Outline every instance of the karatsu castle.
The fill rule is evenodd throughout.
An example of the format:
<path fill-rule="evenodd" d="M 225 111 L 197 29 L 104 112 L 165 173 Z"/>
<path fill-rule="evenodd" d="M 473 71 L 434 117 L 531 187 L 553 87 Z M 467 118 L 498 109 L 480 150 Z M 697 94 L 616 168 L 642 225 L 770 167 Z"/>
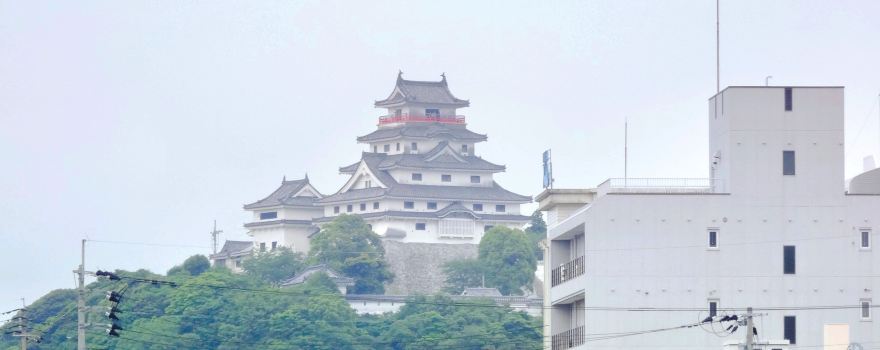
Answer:
<path fill-rule="evenodd" d="M 330 222 L 338 215 L 348 214 L 361 216 L 382 239 L 389 253 L 389 260 L 399 259 L 400 270 L 416 263 L 405 258 L 408 250 L 430 251 L 437 255 L 431 265 L 436 270 L 443 261 L 474 255 L 484 232 L 497 225 L 521 228 L 530 218 L 520 214 L 520 204 L 531 202 L 531 197 L 505 190 L 492 176 L 505 170 L 504 166 L 485 160 L 478 155 L 478 144 L 487 140 L 487 135 L 468 130 L 465 117 L 458 114 L 458 110 L 469 106 L 469 101 L 457 98 L 451 93 L 444 73 L 440 81 L 421 81 L 405 80 L 400 73 L 388 98 L 374 102 L 385 114 L 379 117 L 377 129 L 356 139 L 365 148 L 358 161 L 340 168 L 339 172 L 351 176 L 334 194 L 323 194 L 310 184 L 308 177 L 296 180 L 283 180 L 279 187 L 266 197 L 243 207 L 254 215 L 252 221 L 244 224 L 253 243 L 228 241 L 220 252 L 211 256 L 215 263 L 238 269 L 241 260 L 255 251 L 270 251 L 279 247 L 289 247 L 298 252 L 308 252 L 310 238 L 318 232 L 322 224 Z M 395 271 L 396 276 L 406 278 L 406 271 Z M 421 281 L 427 283 L 443 282 L 442 279 Z M 412 292 L 414 288 L 402 288 L 400 292 Z M 422 266 L 431 271 L 431 266 Z"/>

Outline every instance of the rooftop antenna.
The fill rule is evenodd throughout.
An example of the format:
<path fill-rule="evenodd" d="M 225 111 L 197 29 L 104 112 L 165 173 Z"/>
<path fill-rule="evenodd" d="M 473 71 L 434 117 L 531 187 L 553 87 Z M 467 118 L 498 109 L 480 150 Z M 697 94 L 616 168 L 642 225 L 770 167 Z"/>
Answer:
<path fill-rule="evenodd" d="M 625 119 L 625 130 L 624 159 L 624 179 L 626 180 L 628 177 L 628 121 L 626 117 Z"/>
<path fill-rule="evenodd" d="M 213 254 L 217 254 L 218 240 L 219 234 L 223 232 L 222 230 L 217 230 L 216 224 L 216 220 L 214 220 L 213 230 L 211 231 L 213 250 Z"/>
<path fill-rule="evenodd" d="M 769 86 L 769 80 L 773 78 L 773 76 L 769 75 L 765 77 L 765 87 L 768 86 Z"/>
<path fill-rule="evenodd" d="M 716 0 L 716 93 L 720 93 L 720 11 L 719 7 L 720 3 L 720 0 Z"/>

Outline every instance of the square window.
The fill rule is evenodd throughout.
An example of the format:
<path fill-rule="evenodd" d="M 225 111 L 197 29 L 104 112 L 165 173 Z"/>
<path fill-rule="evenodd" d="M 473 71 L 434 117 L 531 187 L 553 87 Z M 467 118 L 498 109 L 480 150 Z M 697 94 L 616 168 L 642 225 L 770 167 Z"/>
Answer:
<path fill-rule="evenodd" d="M 475 211 L 483 211 L 483 205 L 481 204 L 476 204 L 476 203 L 472 205 L 472 210 Z"/>
<path fill-rule="evenodd" d="M 400 142 L 396 143 L 396 151 L 400 151 L 400 143 L 398 143 Z"/>
<path fill-rule="evenodd" d="M 412 181 L 422 181 L 422 174 L 420 173 L 412 173 L 411 177 Z"/>
<path fill-rule="evenodd" d="M 379 204 L 380 206 L 379 202 L 374 202 L 373 205 L 373 209 L 379 209 Z"/>
<path fill-rule="evenodd" d="M 411 145 L 411 150 L 416 151 L 418 150 L 418 143 L 414 142 L 412 142 Z"/>
<path fill-rule="evenodd" d="M 469 149 L 469 146 L 466 144 L 462 144 L 461 147 L 461 152 L 464 153 L 468 153 Z"/>
<path fill-rule="evenodd" d="M 374 145 L 373 147 L 373 151 L 374 153 L 378 153 L 378 146 Z"/>
<path fill-rule="evenodd" d="M 338 206 L 334 206 L 334 213 L 337 214 L 340 212 L 340 207 Z"/>
<path fill-rule="evenodd" d="M 784 274 L 796 274 L 796 263 L 795 246 L 784 246 Z"/>
<path fill-rule="evenodd" d="M 712 299 L 714 300 L 709 300 L 708 304 L 709 308 L 709 316 L 712 317 L 717 316 L 718 304 L 718 300 L 716 299 Z"/>
<path fill-rule="evenodd" d="M 710 229 L 708 232 L 708 248 L 713 249 L 717 249 L 718 247 L 718 230 L 716 229 Z"/>
<path fill-rule="evenodd" d="M 414 209 L 414 202 L 410 201 L 405 201 L 404 204 L 404 208 L 407 209 Z"/>
<path fill-rule="evenodd" d="M 439 109 L 425 109 L 425 115 L 428 117 L 434 117 L 439 116 Z"/>
<path fill-rule="evenodd" d="M 370 180 L 366 180 L 365 183 L 365 188 L 371 188 L 372 186 L 371 182 Z"/>
<path fill-rule="evenodd" d="M 384 152 L 386 152 L 386 153 L 390 151 L 390 146 L 389 144 L 385 144 L 383 147 Z"/>
<path fill-rule="evenodd" d="M 871 247 L 871 231 L 869 230 L 861 230 L 860 233 L 860 247 L 865 250 L 870 249 Z"/>
<path fill-rule="evenodd" d="M 506 206 L 504 205 L 496 205 L 495 207 L 495 211 L 498 212 L 505 212 L 506 210 Z"/>
<path fill-rule="evenodd" d="M 427 209 L 431 209 L 436 210 L 437 208 L 437 203 L 435 202 L 427 202 Z"/>
<path fill-rule="evenodd" d="M 273 241 L 271 244 L 271 250 L 273 250 L 274 251 L 277 247 L 277 241 Z"/>
<path fill-rule="evenodd" d="M 481 177 L 479 176 L 471 176 L 470 178 L 470 182 L 476 184 L 481 182 Z"/>
<path fill-rule="evenodd" d="M 273 212 L 266 212 L 260 213 L 260 220 L 276 219 L 277 217 L 277 212 Z"/>
<path fill-rule="evenodd" d="M 452 176 L 448 174 L 445 174 L 441 175 L 441 181 L 444 182 L 451 182 L 452 180 Z"/>
<path fill-rule="evenodd" d="M 265 242 L 261 242 L 260 245 L 260 249 L 259 247 L 260 252 L 265 252 L 266 250 L 266 244 Z"/>
<path fill-rule="evenodd" d="M 347 212 L 352 212 L 353 210 L 353 205 L 349 204 L 346 208 Z"/>
<path fill-rule="evenodd" d="M 869 299 L 864 299 L 860 300 L 860 307 L 861 319 L 864 320 L 871 320 L 871 300 Z"/>
<path fill-rule="evenodd" d="M 426 224 L 424 223 L 416 223 L 415 228 L 417 230 L 426 230 Z"/>
<path fill-rule="evenodd" d="M 783 175 L 795 175 L 795 151 L 787 150 L 783 152 Z"/>
<path fill-rule="evenodd" d="M 790 344 L 796 344 L 796 316 L 784 316 L 784 339 L 789 340 Z"/>
<path fill-rule="evenodd" d="M 785 96 L 785 111 L 792 111 L 793 107 L 792 98 L 792 88 L 788 87 L 787 87 L 784 92 Z"/>
<path fill-rule="evenodd" d="M 366 203 L 361 203 L 359 206 L 360 211 L 365 211 L 366 209 Z"/>

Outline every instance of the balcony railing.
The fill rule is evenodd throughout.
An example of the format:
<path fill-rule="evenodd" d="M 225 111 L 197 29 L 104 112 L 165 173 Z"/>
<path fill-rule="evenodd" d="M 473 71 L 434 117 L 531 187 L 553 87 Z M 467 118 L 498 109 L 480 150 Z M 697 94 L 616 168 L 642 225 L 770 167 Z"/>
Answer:
<path fill-rule="evenodd" d="M 552 350 L 560 350 L 573 348 L 581 345 L 585 343 L 585 326 L 581 326 L 552 336 Z"/>
<path fill-rule="evenodd" d="M 551 273 L 551 286 L 556 286 L 570 280 L 582 275 L 585 273 L 584 256 L 582 256 L 561 265 L 553 269 Z"/>
<path fill-rule="evenodd" d="M 609 193 L 721 193 L 725 191 L 722 180 L 705 178 L 612 178 L 607 180 L 598 186 L 598 194 L 603 195 Z"/>
<path fill-rule="evenodd" d="M 465 124 L 465 117 L 460 115 L 444 116 L 420 116 L 404 114 L 400 115 L 395 115 L 379 116 L 379 125 L 395 123 L 414 122 L 434 122 L 448 124 Z"/>

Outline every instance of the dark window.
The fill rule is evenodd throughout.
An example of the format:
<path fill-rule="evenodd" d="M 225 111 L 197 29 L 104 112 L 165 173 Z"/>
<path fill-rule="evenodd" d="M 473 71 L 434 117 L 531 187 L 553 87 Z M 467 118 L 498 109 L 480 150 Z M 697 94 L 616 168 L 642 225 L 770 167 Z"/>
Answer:
<path fill-rule="evenodd" d="M 407 209 L 413 209 L 414 207 L 414 202 L 410 201 L 405 201 L 404 204 L 404 208 Z"/>
<path fill-rule="evenodd" d="M 402 110 L 400 109 L 396 109 L 395 112 L 395 116 L 401 116 L 402 114 Z"/>
<path fill-rule="evenodd" d="M 708 244 L 709 248 L 717 248 L 718 244 L 717 240 L 718 232 L 714 230 L 710 230 L 708 233 Z"/>
<path fill-rule="evenodd" d="M 359 206 L 360 211 L 365 211 L 366 209 L 366 203 L 361 203 Z"/>
<path fill-rule="evenodd" d="M 337 214 L 340 212 L 340 207 L 338 206 L 334 206 L 334 213 Z"/>
<path fill-rule="evenodd" d="M 437 203 L 435 202 L 427 202 L 427 209 L 437 209 Z"/>
<path fill-rule="evenodd" d="M 347 208 L 347 212 L 352 212 L 353 210 L 353 205 L 347 205 L 346 210 Z"/>
<path fill-rule="evenodd" d="M 783 175 L 795 175 L 795 151 L 783 151 Z"/>
<path fill-rule="evenodd" d="M 439 116 L 439 109 L 425 109 L 425 115 L 429 117 L 434 117 Z"/>
<path fill-rule="evenodd" d="M 709 316 L 712 317 L 716 316 L 717 314 L 717 310 L 718 302 L 716 301 L 710 301 L 709 304 Z"/>
<path fill-rule="evenodd" d="M 870 231 L 861 231 L 861 247 L 864 248 L 870 248 Z"/>
<path fill-rule="evenodd" d="M 481 204 L 473 204 L 472 208 L 474 212 L 475 211 L 483 211 L 483 205 Z"/>
<path fill-rule="evenodd" d="M 396 151 L 400 151 L 400 143 L 396 143 Z"/>
<path fill-rule="evenodd" d="M 484 232 L 491 230 L 494 226 L 492 225 L 485 225 L 484 228 Z"/>
<path fill-rule="evenodd" d="M 796 274 L 796 253 L 795 246 L 784 246 L 784 274 Z"/>
<path fill-rule="evenodd" d="M 452 180 L 452 176 L 447 174 L 443 174 L 442 176 L 441 174 L 441 181 L 444 182 L 451 182 Z"/>
<path fill-rule="evenodd" d="M 461 144 L 461 152 L 464 153 L 468 153 L 469 148 L 467 144 L 463 144 L 462 146 Z"/>
<path fill-rule="evenodd" d="M 277 212 L 262 212 L 264 213 L 260 213 L 260 220 L 274 219 L 277 218 Z"/>
<path fill-rule="evenodd" d="M 373 209 L 379 209 L 379 204 L 380 206 L 379 202 L 374 202 L 373 205 Z"/>
<path fill-rule="evenodd" d="M 790 344 L 796 344 L 796 316 L 784 316 L 784 339 L 789 340 Z"/>
<path fill-rule="evenodd" d="M 273 241 L 271 244 L 271 249 L 274 250 L 277 248 L 277 241 Z"/>
<path fill-rule="evenodd" d="M 426 228 L 426 224 L 424 223 L 416 223 L 415 228 L 417 230 L 425 230 Z"/>
<path fill-rule="evenodd" d="M 471 176 L 470 178 L 470 182 L 473 183 L 480 183 L 481 181 L 481 177 L 479 176 Z"/>
<path fill-rule="evenodd" d="M 418 143 L 414 142 L 412 142 L 411 145 L 411 149 L 415 151 L 418 150 Z"/>
<path fill-rule="evenodd" d="M 495 211 L 498 212 L 505 212 L 506 210 L 506 206 L 504 205 L 496 205 L 495 207 Z"/>
<path fill-rule="evenodd" d="M 371 231 L 373 227 L 372 228 L 372 224 L 367 224 L 368 227 Z"/>
<path fill-rule="evenodd" d="M 265 252 L 266 250 L 266 244 L 265 242 L 261 242 L 260 245 L 260 252 Z"/>
<path fill-rule="evenodd" d="M 241 267 L 241 259 L 236 259 L 234 262 L 235 267 Z"/>
<path fill-rule="evenodd" d="M 390 150 L 390 146 L 389 144 L 385 144 L 383 147 L 384 152 L 389 152 Z"/>
<path fill-rule="evenodd" d="M 371 188 L 372 186 L 371 182 L 370 180 L 366 180 L 365 183 L 365 188 Z"/>
<path fill-rule="evenodd" d="M 785 88 L 785 111 L 792 111 L 792 88 Z"/>
<path fill-rule="evenodd" d="M 422 174 L 420 173 L 412 173 L 411 178 L 414 181 L 422 181 Z"/>
<path fill-rule="evenodd" d="M 374 153 L 378 153 L 378 149 L 376 145 L 373 146 L 373 151 Z"/>
<path fill-rule="evenodd" d="M 861 318 L 867 320 L 871 319 L 871 308 L 870 301 L 868 300 L 862 300 L 860 301 L 861 307 Z"/>

